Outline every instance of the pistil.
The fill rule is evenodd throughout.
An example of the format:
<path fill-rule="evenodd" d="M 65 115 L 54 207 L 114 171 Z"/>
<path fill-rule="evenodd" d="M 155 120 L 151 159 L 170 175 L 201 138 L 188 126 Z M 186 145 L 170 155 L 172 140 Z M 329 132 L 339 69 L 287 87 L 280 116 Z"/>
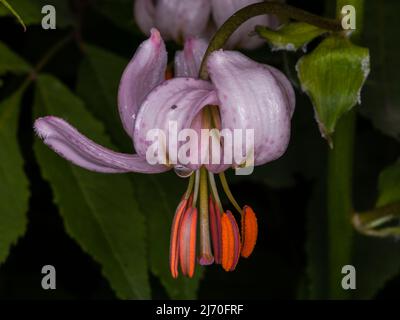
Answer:
<path fill-rule="evenodd" d="M 202 265 L 209 265 L 213 263 L 214 259 L 211 248 L 210 233 L 209 217 L 208 204 L 208 190 L 207 171 L 203 166 L 200 170 L 200 217 L 200 248 L 199 263 Z"/>

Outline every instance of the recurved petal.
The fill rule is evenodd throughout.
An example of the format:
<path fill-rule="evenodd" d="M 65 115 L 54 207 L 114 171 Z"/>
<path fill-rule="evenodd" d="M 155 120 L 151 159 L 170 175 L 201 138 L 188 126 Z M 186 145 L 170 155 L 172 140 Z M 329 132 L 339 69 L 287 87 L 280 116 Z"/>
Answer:
<path fill-rule="evenodd" d="M 270 66 L 266 66 L 273 75 L 282 89 L 285 94 L 288 104 L 290 115 L 292 117 L 295 107 L 295 93 L 293 87 L 290 82 L 288 78 L 279 70 L 274 67 Z"/>
<path fill-rule="evenodd" d="M 230 38 L 227 44 L 227 48 L 231 48 L 238 47 L 246 49 L 253 49 L 261 45 L 266 42 L 255 35 L 251 37 L 251 33 L 254 32 L 255 26 L 260 25 L 267 26 L 271 28 L 276 28 L 278 25 L 278 21 L 276 17 L 271 15 L 262 15 L 250 19 L 237 29 Z M 219 27 L 232 15 L 239 10 L 247 6 L 262 1 L 248 0 L 212 0 L 212 13 L 217 26 Z"/>
<path fill-rule="evenodd" d="M 150 31 L 155 25 L 155 10 L 154 1 L 150 0 L 136 0 L 134 3 L 134 14 L 135 20 L 142 32 L 146 34 L 146 35 L 150 35 Z"/>
<path fill-rule="evenodd" d="M 164 81 L 167 62 L 167 54 L 164 42 L 157 29 L 152 29 L 150 38 L 142 43 L 125 69 L 120 82 L 118 96 L 118 104 L 121 120 L 127 133 L 132 137 L 133 129 L 136 115 L 141 104 L 151 90 Z"/>
<path fill-rule="evenodd" d="M 285 92 L 276 78 L 266 66 L 255 62 L 238 52 L 220 50 L 211 54 L 208 60 L 208 70 L 213 83 L 216 88 L 220 104 L 220 111 L 222 128 L 235 129 L 242 129 L 242 135 L 250 136 L 251 131 L 247 135 L 245 130 L 250 130 L 254 129 L 254 165 L 260 165 L 279 158 L 286 150 L 290 136 L 290 109 Z M 251 145 L 241 145 L 235 142 L 233 147 L 251 151 Z"/>
<path fill-rule="evenodd" d="M 189 152 L 194 158 L 189 157 L 188 161 L 194 165 L 193 169 L 198 168 L 200 152 L 198 152 L 198 144 L 195 138 L 189 141 L 197 144 L 192 146 L 192 143 L 187 144 L 185 137 L 187 132 L 182 129 L 189 129 L 194 119 L 203 107 L 210 104 L 219 104 L 211 83 L 201 80 L 190 78 L 176 78 L 167 81 L 156 88 L 151 93 L 143 103 L 136 119 L 134 133 L 134 141 L 135 149 L 140 156 L 145 157 L 148 149 L 154 142 L 150 136 L 157 129 L 165 134 L 165 149 L 171 163 L 184 165 L 189 165 L 189 163 L 178 161 L 178 148 L 184 144 L 188 147 Z M 191 152 L 197 151 L 197 156 Z M 183 160 L 181 156 L 179 160 Z"/>
<path fill-rule="evenodd" d="M 44 143 L 52 149 L 58 154 L 76 165 L 92 171 L 111 173 L 129 172 L 129 171 L 145 173 L 155 173 L 167 171 L 168 167 L 161 165 L 151 165 L 147 163 L 145 159 L 135 155 L 129 155 L 115 152 L 110 150 L 95 143 L 80 133 L 73 127 L 63 120 L 59 118 L 51 116 L 40 118 L 35 121 L 34 128 L 38 136 L 42 138 Z"/>
<path fill-rule="evenodd" d="M 203 57 L 208 45 L 206 40 L 198 38 L 189 37 L 185 42 L 183 51 L 178 51 L 175 56 L 175 77 L 193 77 L 197 78 Z"/>
<path fill-rule="evenodd" d="M 211 7 L 209 0 L 159 0 L 156 9 L 156 16 L 157 26 L 160 30 L 162 34 L 179 42 L 190 36 L 201 36 L 206 29 L 210 15 Z"/>

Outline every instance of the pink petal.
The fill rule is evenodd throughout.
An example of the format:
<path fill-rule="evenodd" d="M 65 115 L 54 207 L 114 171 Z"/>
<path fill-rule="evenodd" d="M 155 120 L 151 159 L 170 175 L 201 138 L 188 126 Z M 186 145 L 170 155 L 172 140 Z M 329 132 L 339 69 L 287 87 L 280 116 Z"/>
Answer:
<path fill-rule="evenodd" d="M 150 31 L 155 25 L 155 10 L 154 1 L 150 0 L 136 0 L 134 3 L 134 14 L 135 20 L 142 32 L 146 34 L 146 35 L 150 35 Z"/>
<path fill-rule="evenodd" d="M 271 15 L 261 15 L 253 18 L 247 21 L 234 32 L 227 44 L 227 48 L 231 48 L 238 47 L 246 49 L 254 49 L 266 42 L 256 36 L 249 36 L 253 31 L 254 33 L 255 26 L 259 25 L 268 26 L 275 29 L 278 25 L 278 21 L 276 17 Z M 246 0 L 212 0 L 212 11 L 214 19 L 218 28 L 232 15 L 239 10 L 247 6 L 262 1 Z"/>
<path fill-rule="evenodd" d="M 110 150 L 95 143 L 80 133 L 73 127 L 62 119 L 51 116 L 36 119 L 34 126 L 36 133 L 42 138 L 44 143 L 46 144 L 58 154 L 76 165 L 92 171 L 111 173 L 129 172 L 129 171 L 145 173 L 154 173 L 163 172 L 169 169 L 165 166 L 157 165 L 153 166 L 148 164 L 145 159 L 141 158 L 137 155 L 129 155 L 115 152 Z"/>
<path fill-rule="evenodd" d="M 164 81 L 165 77 L 165 72 L 167 64 L 167 54 L 164 42 L 156 29 L 152 29 L 150 38 L 142 43 L 123 73 L 120 83 L 118 95 L 118 104 L 121 120 L 127 133 L 132 137 L 133 129 L 136 115 L 141 104 L 151 90 Z"/>
<path fill-rule="evenodd" d="M 291 117 L 292 117 L 294 112 L 295 106 L 295 93 L 293 87 L 287 77 L 279 70 L 274 67 L 270 66 L 266 66 L 275 78 L 283 91 L 285 94 L 287 101 L 288 108 Z"/>
<path fill-rule="evenodd" d="M 279 158 L 286 151 L 290 136 L 290 108 L 286 92 L 267 66 L 255 62 L 238 52 L 220 50 L 211 54 L 208 60 L 208 68 L 211 79 L 216 88 L 218 97 L 220 101 L 220 109 L 222 128 L 235 129 L 254 129 L 254 157 L 255 165 L 260 165 Z M 245 151 L 244 147 L 236 144 L 234 148 L 240 147 Z"/>
<path fill-rule="evenodd" d="M 179 42 L 191 36 L 201 36 L 206 29 L 210 15 L 211 7 L 209 0 L 158 0 L 156 8 L 156 25 L 164 36 Z"/>
<path fill-rule="evenodd" d="M 169 125 L 171 121 L 176 123 L 178 133 L 183 129 L 191 127 L 193 121 L 202 108 L 208 105 L 213 105 L 218 103 L 212 84 L 206 81 L 190 78 L 177 78 L 167 81 L 153 90 L 143 103 L 136 119 L 134 133 L 134 141 L 135 149 L 140 156 L 145 157 L 147 149 L 153 142 L 145 140 L 150 129 L 160 129 L 166 134 L 167 152 L 168 156 L 176 162 L 179 163 L 176 158 L 176 150 L 185 143 L 176 143 L 176 139 L 169 141 Z M 198 168 L 201 160 L 197 160 L 193 168 Z M 173 155 L 175 153 L 175 160 Z"/>
<path fill-rule="evenodd" d="M 197 78 L 202 60 L 205 52 L 208 46 L 207 41 L 203 39 L 190 37 L 185 41 L 184 50 L 182 51 L 178 51 L 175 56 L 175 77 L 193 77 Z"/>

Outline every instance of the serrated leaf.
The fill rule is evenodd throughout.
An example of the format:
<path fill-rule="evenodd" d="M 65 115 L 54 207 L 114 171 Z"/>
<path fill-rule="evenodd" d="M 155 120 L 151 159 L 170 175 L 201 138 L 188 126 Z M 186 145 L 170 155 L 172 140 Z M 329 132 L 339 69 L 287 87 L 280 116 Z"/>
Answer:
<path fill-rule="evenodd" d="M 311 41 L 315 38 L 327 32 L 327 30 L 321 29 L 315 26 L 306 23 L 300 22 L 294 22 L 282 26 L 280 29 L 276 30 L 269 29 L 268 27 L 260 26 L 256 27 L 256 32 L 269 43 L 273 51 L 283 50 L 290 51 L 295 51 L 301 48 L 303 48 Z"/>
<path fill-rule="evenodd" d="M 180 277 L 176 281 L 172 277 L 169 270 L 169 241 L 171 224 L 176 207 L 184 191 L 185 182 L 171 173 L 159 175 L 132 175 L 131 179 L 137 193 L 139 204 L 147 220 L 148 232 L 148 244 L 151 272 L 158 277 L 166 289 L 168 294 L 172 298 L 189 299 L 195 297 L 199 282 L 202 273 L 200 267 L 196 272 L 195 278 L 190 280 Z M 128 61 L 102 49 L 91 46 L 87 46 L 85 59 L 82 63 L 79 72 L 77 91 L 83 98 L 94 115 L 103 120 L 114 143 L 121 149 L 127 152 L 132 151 L 132 143 L 123 130 L 117 109 L 117 91 L 121 75 Z"/>
<path fill-rule="evenodd" d="M 73 24 L 73 17 L 69 7 L 68 1 L 62 0 L 13 0 L 12 5 L 15 11 L 19 13 L 26 25 L 40 24 L 44 16 L 41 12 L 43 6 L 48 5 L 53 5 L 56 10 L 56 27 L 65 27 L 69 25 Z M 7 16 L 12 14 L 9 10 L 2 6 L 0 6 L 0 16 Z"/>
<path fill-rule="evenodd" d="M 379 177 L 379 197 L 377 203 L 377 207 L 381 206 L 395 202 L 400 201 L 400 162 L 397 163 L 384 169 L 381 173 Z"/>
<path fill-rule="evenodd" d="M 23 159 L 19 149 L 19 144 L 17 138 L 17 133 L 18 121 L 22 92 L 18 91 L 8 98 L 0 102 L 0 143 L 1 147 L 0 156 L 0 265 L 7 258 L 10 247 L 26 232 L 27 219 L 26 215 L 28 208 L 29 191 L 28 184 L 28 180 L 24 172 L 23 163 Z"/>
<path fill-rule="evenodd" d="M 365 97 L 360 112 L 371 120 L 374 126 L 386 134 L 400 140 L 400 93 L 399 89 L 400 77 L 400 58 L 400 44 L 398 40 L 398 13 L 400 10 L 400 1 L 394 0 L 386 0 L 384 4 L 379 1 L 365 1 L 365 17 L 368 17 L 368 25 L 373 27 L 365 28 L 363 40 L 366 45 L 370 48 L 371 54 L 371 74 L 366 84 Z"/>
<path fill-rule="evenodd" d="M 103 273 L 110 283 L 118 297 L 125 299 L 145 299 L 150 297 L 150 290 L 147 269 L 147 261 L 145 231 L 145 220 L 138 208 L 134 191 L 127 175 L 109 175 L 90 172 L 75 166 L 57 155 L 37 138 L 34 148 L 43 176 L 50 182 L 54 195 L 54 200 L 58 207 L 63 218 L 67 232 L 78 242 L 83 249 L 102 265 Z M 51 76 L 39 76 L 34 108 L 36 116 L 51 114 L 68 120 L 82 132 L 100 144 L 112 147 L 101 123 L 94 119 L 92 115 L 86 111 L 83 103 L 55 78 Z"/>
<path fill-rule="evenodd" d="M 86 45 L 85 47 L 86 57 L 80 65 L 78 78 L 77 91 L 84 100 L 92 113 L 104 122 L 109 133 L 114 142 L 121 148 L 129 151 L 132 150 L 132 142 L 129 137 L 125 132 L 122 127 L 117 106 L 117 96 L 119 81 L 122 75 L 124 69 L 129 62 L 125 59 L 120 57 L 110 52 L 94 46 Z"/>
<path fill-rule="evenodd" d="M 0 75 L 4 74 L 8 72 L 21 73 L 26 73 L 30 71 L 31 70 L 31 66 L 22 58 L 17 54 L 13 52 L 10 48 L 5 45 L 4 43 L 0 42 Z"/>
<path fill-rule="evenodd" d="M 346 38 L 339 36 L 331 36 L 326 39 L 311 53 L 301 58 L 296 66 L 302 89 L 311 98 L 316 114 L 316 118 L 320 128 L 321 134 L 329 140 L 339 119 L 347 112 L 360 102 L 360 95 L 362 87 L 369 73 L 369 53 L 368 49 L 357 46 L 353 44 Z"/>

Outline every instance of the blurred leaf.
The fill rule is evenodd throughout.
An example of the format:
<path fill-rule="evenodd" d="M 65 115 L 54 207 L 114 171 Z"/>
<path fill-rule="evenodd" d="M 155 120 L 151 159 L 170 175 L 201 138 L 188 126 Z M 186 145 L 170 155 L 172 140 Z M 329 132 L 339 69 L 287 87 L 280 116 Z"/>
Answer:
<path fill-rule="evenodd" d="M 263 26 L 257 26 L 256 29 L 257 33 L 269 43 L 273 51 L 284 50 L 291 51 L 295 51 L 300 48 L 304 48 L 310 41 L 319 36 L 327 32 L 327 30 L 321 29 L 312 25 L 306 23 L 300 22 L 294 22 L 285 25 L 278 30 L 273 30 Z"/>
<path fill-rule="evenodd" d="M 379 177 L 379 197 L 377 203 L 378 207 L 395 202 L 400 201 L 400 162 L 398 161 L 397 163 L 384 169 L 381 173 Z"/>
<path fill-rule="evenodd" d="M 24 29 L 25 31 L 26 29 L 26 27 L 23 20 L 22 19 L 19 15 L 13 8 L 6 0 L 0 0 L 0 3 L 4 5 L 17 19 Z"/>
<path fill-rule="evenodd" d="M 340 36 L 331 36 L 323 41 L 313 52 L 301 58 L 297 65 L 298 74 L 303 91 L 309 95 L 315 108 L 317 121 L 319 125 L 322 135 L 329 140 L 335 129 L 336 124 L 340 117 L 347 112 L 360 101 L 360 92 L 364 82 L 369 72 L 369 56 L 368 49 L 354 45 L 347 39 Z"/>
<path fill-rule="evenodd" d="M 51 184 L 54 194 L 54 201 L 58 206 L 68 232 L 81 246 L 84 250 L 90 254 L 102 265 L 104 274 L 120 298 L 129 299 L 137 298 L 142 299 L 149 298 L 150 292 L 147 270 L 147 261 L 145 231 L 145 220 L 138 208 L 133 188 L 127 175 L 109 175 L 90 172 L 75 166 L 71 164 L 57 155 L 37 139 L 34 148 L 43 175 Z M 50 76 L 39 76 L 34 109 L 37 116 L 51 114 L 68 120 L 82 132 L 102 145 L 110 146 L 110 141 L 104 133 L 104 127 L 86 111 L 82 102 L 75 96 L 55 78 Z"/>
<path fill-rule="evenodd" d="M 0 75 L 10 72 L 21 73 L 28 72 L 31 70 L 31 66 L 23 59 L 4 44 L 4 43 L 0 42 Z"/>
<path fill-rule="evenodd" d="M 41 12 L 43 6 L 48 5 L 53 5 L 56 10 L 56 27 L 65 27 L 73 24 L 73 19 L 72 14 L 70 10 L 68 1 L 62 0 L 13 0 L 12 5 L 16 12 L 18 12 L 21 17 L 24 21 L 26 25 L 41 24 L 42 19 L 44 16 Z M 13 14 L 3 6 L 0 6 L 0 16 L 7 16 Z"/>
<path fill-rule="evenodd" d="M 136 191 L 140 207 L 147 220 L 148 232 L 148 244 L 151 272 L 158 277 L 171 298 L 191 299 L 195 297 L 201 274 L 197 269 L 195 278 L 190 280 L 180 277 L 176 280 L 172 278 L 169 269 L 169 241 L 171 224 L 176 207 L 184 191 L 185 183 L 178 183 L 181 179 L 170 173 L 159 175 L 146 175 L 134 174 L 131 179 Z M 121 75 L 128 62 L 112 53 L 93 46 L 87 46 L 86 57 L 80 67 L 77 92 L 82 96 L 91 112 L 105 123 L 108 131 L 114 143 L 123 151 L 132 152 L 132 142 L 127 136 L 122 127 L 117 108 L 117 91 Z"/>
<path fill-rule="evenodd" d="M 122 29 L 139 34 L 141 33 L 134 23 L 133 8 L 133 0 L 97 0 L 96 7 L 101 14 L 107 18 L 117 26 Z"/>
<path fill-rule="evenodd" d="M 353 294 L 355 298 L 362 299 L 366 299 L 373 298 L 379 290 L 383 288 L 387 281 L 388 281 L 400 273 L 400 246 L 399 242 L 392 238 L 374 238 L 356 234 L 354 238 L 353 259 L 353 265 L 355 266 L 357 274 L 357 290 L 354 290 Z"/>
<path fill-rule="evenodd" d="M 1 147 L 0 158 L 0 263 L 4 262 L 8 255 L 10 246 L 16 243 L 17 239 L 25 233 L 27 222 L 26 213 L 28 209 L 28 201 L 29 197 L 28 180 L 24 172 L 22 155 L 21 155 L 17 138 L 17 131 L 18 121 L 22 91 L 19 91 L 0 103 L 0 143 Z"/>
<path fill-rule="evenodd" d="M 400 56 L 400 44 L 397 40 L 399 27 L 398 14 L 400 10 L 400 2 L 397 0 L 386 0 L 384 5 L 379 1 L 365 1 L 365 17 L 368 17 L 368 25 L 372 27 L 366 28 L 364 32 L 364 43 L 370 48 L 371 56 L 371 74 L 366 84 L 365 96 L 360 111 L 363 115 L 367 116 L 378 129 L 400 141 L 400 93 L 399 89 L 400 77 L 400 61 L 398 57 Z"/>
<path fill-rule="evenodd" d="M 94 46 L 86 45 L 85 48 L 86 56 L 80 66 L 78 76 L 77 92 L 83 99 L 93 114 L 104 122 L 111 137 L 118 146 L 126 151 L 132 150 L 132 142 L 129 137 L 125 132 L 120 121 L 117 103 L 117 95 L 119 83 L 121 77 L 124 69 L 129 62 L 125 59 L 120 57 L 110 52 Z"/>

